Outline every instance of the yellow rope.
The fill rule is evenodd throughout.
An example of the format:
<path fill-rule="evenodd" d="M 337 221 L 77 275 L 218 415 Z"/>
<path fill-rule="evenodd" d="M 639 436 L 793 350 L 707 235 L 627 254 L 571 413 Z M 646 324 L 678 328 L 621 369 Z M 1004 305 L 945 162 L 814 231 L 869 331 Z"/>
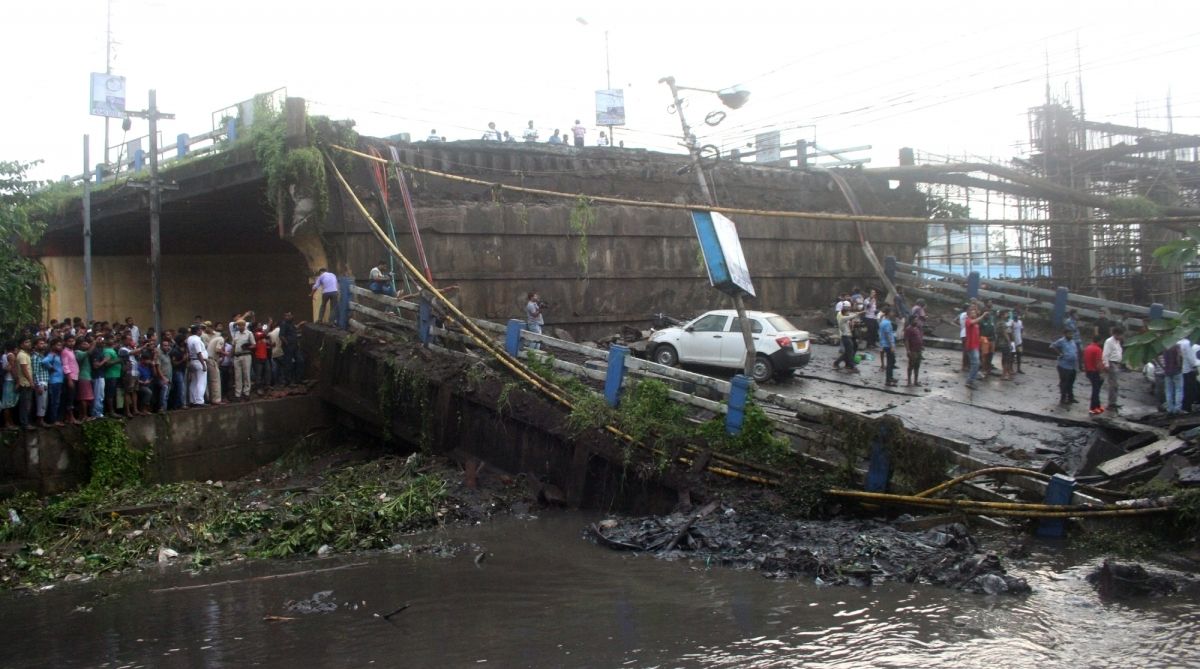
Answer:
<path fill-rule="evenodd" d="M 393 255 L 400 260 L 414 279 L 451 313 L 471 339 L 521 379 L 569 410 L 573 410 L 574 406 L 563 390 L 529 369 L 503 349 L 496 346 L 489 336 L 451 302 L 422 274 L 390 239 L 358 198 L 332 159 L 325 156 L 337 179 L 375 233 Z M 604 430 L 629 443 L 662 455 L 660 451 L 640 442 L 632 436 L 612 425 L 605 425 Z M 772 482 L 760 477 L 744 474 L 724 468 L 708 467 L 710 471 L 727 477 L 744 479 L 752 482 L 768 484 Z M 358 155 L 370 157 L 354 151 Z"/>
<path fill-rule="evenodd" d="M 1200 216 L 1142 218 L 1078 219 L 1068 220 L 1056 219 L 1034 220 L 934 219 L 919 217 L 909 217 L 843 214 L 828 212 L 804 212 L 739 208 L 639 200 L 538 189 L 512 185 L 446 173 L 396 162 L 397 166 L 408 171 L 455 181 L 515 192 L 576 200 L 582 196 L 592 202 L 620 205 L 690 211 L 699 210 L 719 212 L 724 214 L 850 222 L 909 224 L 979 225 L 984 224 L 1011 225 L 1076 225 L 1080 226 L 1146 224 L 1176 224 L 1200 221 Z M 331 148 L 369 160 L 389 164 L 394 162 L 338 145 L 330 144 Z"/>
<path fill-rule="evenodd" d="M 1051 480 L 1051 475 L 1038 471 L 1014 467 L 997 466 L 984 468 L 967 473 L 944 482 L 926 490 L 915 494 L 914 497 L 929 497 L 941 491 L 952 487 L 966 481 L 977 477 L 994 474 L 1011 474 L 1025 476 L 1042 480 Z M 1076 484 L 1076 489 L 1085 492 L 1102 495 L 1124 497 L 1129 497 L 1124 493 L 1082 484 Z"/>

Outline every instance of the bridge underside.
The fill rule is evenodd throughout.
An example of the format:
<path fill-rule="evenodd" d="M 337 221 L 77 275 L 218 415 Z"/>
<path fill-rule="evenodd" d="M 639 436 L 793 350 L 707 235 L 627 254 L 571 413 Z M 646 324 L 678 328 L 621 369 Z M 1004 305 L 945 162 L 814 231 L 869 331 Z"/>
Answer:
<path fill-rule="evenodd" d="M 310 273 L 305 258 L 293 243 L 279 237 L 273 213 L 267 207 L 261 179 L 228 186 L 207 194 L 199 193 L 177 198 L 165 197 L 161 218 L 161 279 L 164 328 L 188 324 L 196 314 L 218 322 L 248 309 L 277 317 L 288 309 L 304 319 L 312 308 L 307 289 Z M 140 324 L 152 324 L 149 255 L 149 210 L 130 207 L 107 216 L 95 216 L 92 230 L 94 317 L 101 320 L 123 319 L 130 315 Z M 61 318 L 85 315 L 82 224 L 53 226 L 43 238 L 41 259 L 53 289 L 47 297 L 48 317 Z"/>

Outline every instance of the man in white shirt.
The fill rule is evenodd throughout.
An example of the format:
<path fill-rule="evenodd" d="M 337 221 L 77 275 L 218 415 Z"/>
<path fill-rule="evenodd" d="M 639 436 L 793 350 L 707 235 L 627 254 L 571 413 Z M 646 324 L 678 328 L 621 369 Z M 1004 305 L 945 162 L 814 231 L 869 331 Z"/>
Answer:
<path fill-rule="evenodd" d="M 502 135 L 500 131 L 496 129 L 496 125 L 495 122 L 489 122 L 487 131 L 483 135 L 482 139 L 486 141 L 496 141 L 498 142 L 502 140 Z"/>
<path fill-rule="evenodd" d="M 964 305 L 963 309 L 955 322 L 960 325 L 960 341 L 962 345 L 962 360 L 961 371 L 966 372 L 969 367 L 969 358 L 966 346 L 966 333 L 967 313 L 968 305 Z"/>
<path fill-rule="evenodd" d="M 207 358 L 206 363 L 209 400 L 211 404 L 223 404 L 220 377 L 219 362 L 224 350 L 225 340 L 219 329 L 215 329 L 211 334 L 206 346 Z"/>
<path fill-rule="evenodd" d="M 527 127 L 523 132 L 523 138 L 524 142 L 529 143 L 537 142 L 538 138 L 538 133 L 534 126 L 534 121 L 530 120 Z"/>
<path fill-rule="evenodd" d="M 580 120 L 576 119 L 575 125 L 571 128 L 574 138 L 574 145 L 580 148 L 584 147 L 584 140 L 586 132 L 586 128 L 582 126 Z"/>
<path fill-rule="evenodd" d="M 431 129 L 430 133 L 425 141 L 430 142 L 441 142 L 442 138 L 437 133 L 437 129 Z"/>
<path fill-rule="evenodd" d="M 186 341 L 186 346 L 188 358 L 189 378 L 188 390 L 189 394 L 189 404 L 199 406 L 205 405 L 204 397 L 207 386 L 207 350 L 200 336 L 203 326 L 199 325 L 191 325 L 190 334 Z"/>
<path fill-rule="evenodd" d="M 1111 336 L 1104 342 L 1101 362 L 1107 388 L 1108 400 L 1108 405 L 1104 410 L 1115 412 L 1120 406 L 1118 401 L 1119 379 L 1120 370 L 1123 363 L 1123 328 L 1115 325 L 1111 330 Z"/>

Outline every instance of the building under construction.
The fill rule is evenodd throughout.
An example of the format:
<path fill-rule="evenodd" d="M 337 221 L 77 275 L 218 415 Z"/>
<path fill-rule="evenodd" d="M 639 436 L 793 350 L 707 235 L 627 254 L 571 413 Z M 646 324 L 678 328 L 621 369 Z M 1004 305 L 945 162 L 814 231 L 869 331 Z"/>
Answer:
<path fill-rule="evenodd" d="M 1023 154 L 1007 163 L 969 162 L 919 152 L 902 158 L 902 167 L 868 170 L 926 184 L 932 203 L 942 207 L 947 218 L 966 213 L 982 222 L 966 226 L 929 225 L 929 246 L 918 255 L 918 265 L 964 274 L 977 270 L 984 278 L 1004 279 L 1051 288 L 1060 286 L 1118 301 L 1144 305 L 1157 302 L 1176 308 L 1189 288 L 1200 282 L 1200 267 L 1169 272 L 1152 255 L 1155 248 L 1180 237 L 1182 225 L 1109 223 L 1104 220 L 1200 215 L 1200 136 L 1088 120 L 1069 104 L 1052 102 L 1028 110 L 1029 139 Z M 1096 224 L 1050 222 L 1096 220 Z"/>

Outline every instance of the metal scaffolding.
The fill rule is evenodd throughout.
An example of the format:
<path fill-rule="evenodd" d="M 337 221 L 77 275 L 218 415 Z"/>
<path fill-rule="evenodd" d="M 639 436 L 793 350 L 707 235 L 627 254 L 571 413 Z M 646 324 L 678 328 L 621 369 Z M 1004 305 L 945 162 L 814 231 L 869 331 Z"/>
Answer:
<path fill-rule="evenodd" d="M 1200 288 L 1200 266 L 1168 272 L 1152 257 L 1153 249 L 1180 236 L 1173 231 L 1130 224 L 1104 224 L 1104 219 L 1154 216 L 1157 207 L 1200 207 L 1200 136 L 1087 120 L 1070 105 L 1052 101 L 1028 110 L 1029 142 L 1018 145 L 1022 155 L 1004 163 L 972 159 L 975 166 L 984 163 L 1016 171 L 1039 183 L 1105 199 L 1121 198 L 1119 209 L 1091 207 L 1046 195 L 1014 194 L 1013 189 L 999 186 L 1012 183 L 985 171 L 971 172 L 964 178 L 975 186 L 931 184 L 925 188 L 933 201 L 965 206 L 971 217 L 1012 222 L 973 225 L 956 231 L 934 222 L 929 227 L 929 246 L 918 254 L 917 264 L 959 273 L 978 271 L 982 276 L 1048 287 L 1062 286 L 1113 300 L 1143 304 L 1158 302 L 1177 306 L 1189 290 Z M 925 166 L 972 164 L 969 159 L 916 152 L 915 163 Z M 1097 219 L 1096 226 L 1048 226 L 1037 222 L 1048 219 Z"/>

